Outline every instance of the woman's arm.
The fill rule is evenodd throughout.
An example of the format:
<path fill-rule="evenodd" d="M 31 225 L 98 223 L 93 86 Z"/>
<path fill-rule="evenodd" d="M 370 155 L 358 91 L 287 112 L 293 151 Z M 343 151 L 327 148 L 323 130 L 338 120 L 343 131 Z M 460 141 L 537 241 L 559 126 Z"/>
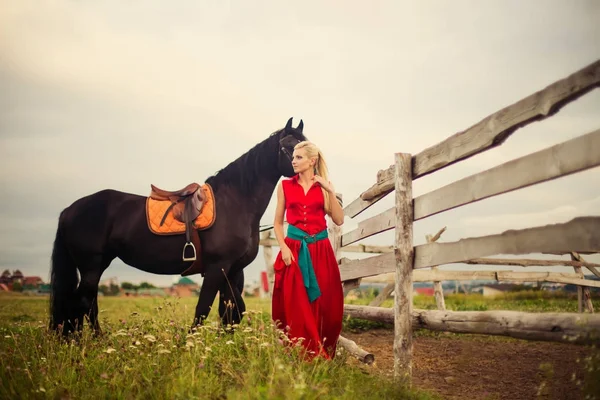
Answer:
<path fill-rule="evenodd" d="M 280 248 L 288 246 L 285 244 L 284 237 L 283 227 L 285 207 L 285 199 L 283 191 L 282 183 L 280 182 L 277 188 L 277 202 L 274 221 L 274 232 Z"/>
<path fill-rule="evenodd" d="M 329 184 L 330 188 L 329 193 L 329 200 L 331 213 L 330 216 L 335 224 L 339 226 L 343 225 L 344 221 L 344 213 L 339 202 L 338 202 L 335 191 L 330 181 Z"/>

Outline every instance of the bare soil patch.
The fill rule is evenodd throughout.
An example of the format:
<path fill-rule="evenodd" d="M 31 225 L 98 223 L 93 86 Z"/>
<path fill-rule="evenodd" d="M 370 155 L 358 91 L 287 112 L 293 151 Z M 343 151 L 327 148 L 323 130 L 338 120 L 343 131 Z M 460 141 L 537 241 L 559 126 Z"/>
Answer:
<path fill-rule="evenodd" d="M 583 399 L 578 381 L 583 380 L 583 368 L 582 361 L 590 349 L 583 346 L 556 343 L 527 341 L 476 335 L 451 335 L 442 333 L 438 335 L 417 335 L 413 341 L 413 386 L 424 389 L 437 393 L 445 399 Z M 343 332 L 343 335 L 353 340 L 360 346 L 375 355 L 375 366 L 369 367 L 374 372 L 389 376 L 393 375 L 393 331 L 389 329 L 373 329 L 362 333 Z"/>

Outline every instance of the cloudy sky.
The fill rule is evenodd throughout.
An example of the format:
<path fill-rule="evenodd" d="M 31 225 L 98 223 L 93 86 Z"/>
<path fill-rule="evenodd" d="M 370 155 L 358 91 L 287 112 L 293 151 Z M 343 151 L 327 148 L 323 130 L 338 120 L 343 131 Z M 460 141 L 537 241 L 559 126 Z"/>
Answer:
<path fill-rule="evenodd" d="M 392 164 L 394 152 L 416 153 L 468 127 L 492 113 L 600 59 L 600 4 L 596 1 L 376 1 L 367 3 L 355 1 L 179 1 L 174 4 L 156 1 L 0 1 L 0 270 L 20 268 L 25 274 L 48 278 L 51 248 L 60 211 L 78 198 L 108 187 L 147 196 L 151 184 L 176 189 L 194 181 L 200 182 L 284 125 L 289 116 L 305 120 L 305 134 L 322 148 L 330 165 L 332 182 L 348 203 L 375 182 L 376 172 Z M 600 215 L 600 169 L 595 169 L 474 204 L 418 222 L 415 227 L 415 243 L 422 243 L 425 235 L 447 225 L 444 241 L 566 221 L 578 215 Z M 596 90 L 563 109 L 557 116 L 517 131 L 503 146 L 415 182 L 414 193 L 418 195 L 474 173 L 600 128 L 600 90 Z M 168 285 L 174 278 L 142 273 L 115 260 L 103 277 Z M 261 253 L 247 269 L 247 280 L 256 279 L 265 265 Z M 363 214 L 367 218 L 390 207 L 394 200 L 390 197 Z M 392 244 L 392 231 L 364 241 L 376 244 Z M 186 162 L 175 165 L 164 160 L 187 151 Z M 273 222 L 274 197 L 262 223 Z M 357 225 L 347 218 L 345 232 Z"/>

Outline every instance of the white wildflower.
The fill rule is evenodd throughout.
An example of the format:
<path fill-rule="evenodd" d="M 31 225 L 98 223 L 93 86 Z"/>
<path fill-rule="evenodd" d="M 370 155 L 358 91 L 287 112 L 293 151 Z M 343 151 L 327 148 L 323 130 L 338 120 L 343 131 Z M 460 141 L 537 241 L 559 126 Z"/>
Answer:
<path fill-rule="evenodd" d="M 148 340 L 150 342 L 155 342 L 156 340 L 155 336 L 148 334 L 144 336 L 144 339 Z"/>

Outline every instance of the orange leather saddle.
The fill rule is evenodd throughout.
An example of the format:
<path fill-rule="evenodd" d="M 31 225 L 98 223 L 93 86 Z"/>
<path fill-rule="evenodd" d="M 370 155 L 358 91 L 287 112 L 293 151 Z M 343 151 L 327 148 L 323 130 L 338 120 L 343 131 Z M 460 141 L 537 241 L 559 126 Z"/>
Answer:
<path fill-rule="evenodd" d="M 166 191 L 151 184 L 151 192 L 146 202 L 146 213 L 148 226 L 151 231 L 158 235 L 169 235 L 186 234 L 186 240 L 182 256 L 183 261 L 193 261 L 192 265 L 180 275 L 184 276 L 199 273 L 204 274 L 201 262 L 201 246 L 198 231 L 208 229 L 213 225 L 216 218 L 216 211 L 213 191 L 209 184 L 200 185 L 196 183 L 191 183 L 184 188 L 176 191 Z M 191 255 L 185 255 L 191 251 Z"/>

